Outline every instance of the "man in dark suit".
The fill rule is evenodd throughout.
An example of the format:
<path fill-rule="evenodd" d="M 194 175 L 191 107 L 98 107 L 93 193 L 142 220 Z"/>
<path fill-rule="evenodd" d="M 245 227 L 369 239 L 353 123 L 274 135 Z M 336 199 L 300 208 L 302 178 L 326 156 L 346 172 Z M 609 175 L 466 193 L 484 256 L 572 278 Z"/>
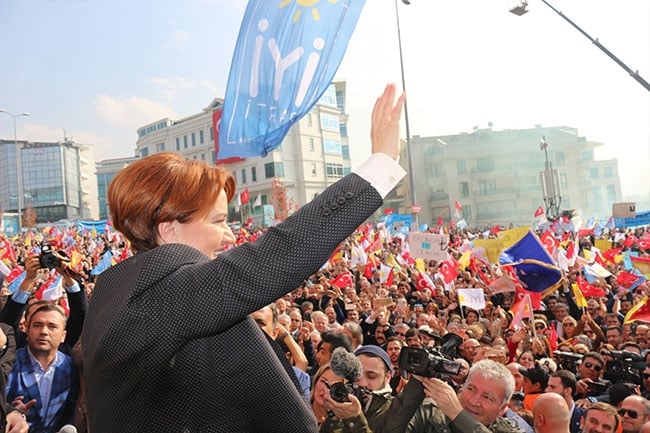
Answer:
<path fill-rule="evenodd" d="M 178 154 L 162 152 L 136 161 L 118 173 L 109 186 L 108 196 L 113 224 L 130 242 L 137 254 L 102 273 L 96 283 L 82 335 L 90 432 L 96 433 L 159 432 L 216 432 L 239 433 L 259 431 L 285 433 L 317 432 L 317 423 L 309 405 L 296 389 L 263 333 L 250 314 L 296 288 L 326 262 L 338 244 L 346 238 L 382 205 L 383 199 L 405 174 L 395 161 L 399 154 L 399 123 L 405 97 L 396 99 L 395 85 L 389 85 L 373 109 L 371 135 L 373 156 L 356 170 L 321 193 L 315 199 L 255 241 L 223 251 L 236 241 L 227 223 L 228 202 L 235 194 L 234 181 L 226 169 L 184 159 Z"/>
<path fill-rule="evenodd" d="M 580 421 L 584 413 L 584 409 L 575 404 L 573 396 L 576 391 L 576 386 L 577 380 L 574 374 L 567 370 L 559 370 L 554 373 L 551 376 L 545 391 L 556 393 L 562 396 L 566 402 L 569 409 L 570 419 L 570 433 L 580 433 Z"/>

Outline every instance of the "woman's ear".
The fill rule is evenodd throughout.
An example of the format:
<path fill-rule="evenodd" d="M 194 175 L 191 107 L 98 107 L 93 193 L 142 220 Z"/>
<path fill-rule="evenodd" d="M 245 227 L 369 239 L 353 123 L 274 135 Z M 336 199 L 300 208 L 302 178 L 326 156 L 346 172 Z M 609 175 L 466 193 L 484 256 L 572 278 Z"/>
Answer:
<path fill-rule="evenodd" d="M 177 239 L 177 235 L 176 228 L 177 221 L 173 221 L 159 222 L 157 229 L 159 240 L 159 244 L 175 243 Z"/>

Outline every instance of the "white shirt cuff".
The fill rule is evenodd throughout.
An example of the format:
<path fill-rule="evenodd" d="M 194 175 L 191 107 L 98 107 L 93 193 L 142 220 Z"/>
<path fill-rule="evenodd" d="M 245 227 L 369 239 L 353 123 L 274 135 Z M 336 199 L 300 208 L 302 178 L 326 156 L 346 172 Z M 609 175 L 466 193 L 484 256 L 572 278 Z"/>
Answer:
<path fill-rule="evenodd" d="M 362 164 L 352 171 L 369 182 L 375 188 L 382 198 L 385 198 L 388 194 L 407 173 L 397 162 L 387 155 L 383 153 L 374 153 Z"/>

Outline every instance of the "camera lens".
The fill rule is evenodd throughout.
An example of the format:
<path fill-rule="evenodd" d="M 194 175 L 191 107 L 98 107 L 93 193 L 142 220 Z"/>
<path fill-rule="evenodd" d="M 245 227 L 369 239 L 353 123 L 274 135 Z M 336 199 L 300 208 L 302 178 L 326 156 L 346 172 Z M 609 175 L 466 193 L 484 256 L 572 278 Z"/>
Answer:
<path fill-rule="evenodd" d="M 350 391 L 345 384 L 339 382 L 334 384 L 330 388 L 330 395 L 332 399 L 338 402 L 344 402 L 348 401 L 347 397 Z"/>

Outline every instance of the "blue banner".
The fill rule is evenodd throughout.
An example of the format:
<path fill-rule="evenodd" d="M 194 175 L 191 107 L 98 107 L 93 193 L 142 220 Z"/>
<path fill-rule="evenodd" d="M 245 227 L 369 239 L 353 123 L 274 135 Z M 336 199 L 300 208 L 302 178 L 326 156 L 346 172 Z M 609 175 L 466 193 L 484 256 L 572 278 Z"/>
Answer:
<path fill-rule="evenodd" d="M 219 141 L 218 158 L 263 156 L 279 146 L 292 125 L 311 109 L 331 83 L 341 61 L 366 0 L 349 0 L 310 2 L 316 4 L 308 7 L 297 1 L 250 0 L 243 19 L 232 61 L 219 130 Z"/>
<path fill-rule="evenodd" d="M 635 227 L 645 225 L 650 225 L 650 210 L 647 211 L 636 212 L 636 218 L 614 218 L 615 228 L 624 228 Z"/>

